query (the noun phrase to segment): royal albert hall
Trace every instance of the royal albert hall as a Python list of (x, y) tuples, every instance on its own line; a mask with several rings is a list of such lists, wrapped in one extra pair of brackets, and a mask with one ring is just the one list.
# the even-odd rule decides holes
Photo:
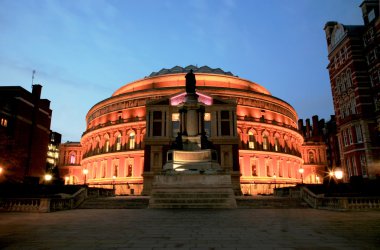
[[(191, 65), (185, 68), (177, 66), (170, 69), (163, 69), (139, 80), (127, 84), (116, 90), (112, 96), (95, 104), (88, 112), (86, 118), (86, 130), (83, 134), (80, 143), (68, 142), (61, 145), (59, 168), (61, 177), (65, 178), (65, 184), (86, 184), (91, 186), (114, 187), (117, 194), (143, 194), (144, 179), (147, 171), (145, 149), (145, 139), (147, 132), (147, 121), (146, 104), (165, 98), (169, 101), (160, 104), (163, 110), (169, 106), (174, 106), (181, 102), (185, 94), (185, 75), (192, 69), (196, 77), (196, 91), (199, 97), (199, 102), (206, 106), (221, 105), (226, 101), (235, 105), (234, 113), (227, 117), (215, 111), (207, 111), (204, 115), (204, 127), (209, 140), (213, 141), (213, 135), (225, 129), (224, 125), (218, 126), (215, 120), (220, 119), (223, 125), (223, 119), (231, 119), (231, 130), (236, 137), (231, 137), (231, 144), (237, 145), (236, 155), (231, 156), (237, 159), (232, 160), (231, 172), (235, 172), (239, 181), (242, 194), (267, 194), (273, 192), (273, 188), (294, 185), (300, 183), (321, 183), (326, 165), (326, 149), (320, 144), (306, 144), (302, 135), (298, 129), (298, 115), (290, 104), (274, 96), (264, 87), (254, 82), (240, 78), (219, 68), (215, 69), (206, 66), (198, 67)], [(168, 143), (173, 142), (178, 131), (178, 113), (165, 112), (151, 118), (152, 122), (161, 122), (164, 137), (157, 137), (156, 144), (162, 142), (162, 154), (155, 159), (149, 159), (150, 164), (161, 166), (165, 164)], [(226, 163), (219, 157), (220, 166)]]

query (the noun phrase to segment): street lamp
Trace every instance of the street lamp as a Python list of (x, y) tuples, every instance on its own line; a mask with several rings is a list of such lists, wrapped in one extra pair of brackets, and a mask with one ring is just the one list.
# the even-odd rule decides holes
[(68, 185), (69, 183), (69, 178), (70, 180), (69, 176), (66, 176), (65, 179), (65, 184)]
[(273, 175), (275, 187), (276, 190), (276, 174)]
[(343, 171), (340, 169), (336, 169), (338, 170), (335, 170), (334, 174), (336, 179), (339, 181), (343, 178)]
[(301, 166), (301, 168), (299, 168), (299, 172), (301, 175), (301, 182), (303, 185), (303, 176), (304, 170)]
[(84, 179), (84, 185), (86, 185), (86, 180), (88, 172), (88, 169), (83, 169)]
[(45, 174), (44, 179), (46, 182), (50, 182), (52, 179), (52, 175), (50, 174)]
[(319, 176), (316, 176), (316, 181), (318, 185), (319, 183), (319, 178), (320, 180)]

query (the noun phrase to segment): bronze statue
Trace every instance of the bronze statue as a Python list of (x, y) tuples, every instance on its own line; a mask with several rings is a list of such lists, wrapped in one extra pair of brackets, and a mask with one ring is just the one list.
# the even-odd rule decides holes
[(190, 69), (190, 72), (186, 74), (185, 79), (186, 77), (186, 91), (188, 94), (191, 93), (195, 93), (196, 82), (195, 75), (196, 74), (194, 74), (192, 69)]

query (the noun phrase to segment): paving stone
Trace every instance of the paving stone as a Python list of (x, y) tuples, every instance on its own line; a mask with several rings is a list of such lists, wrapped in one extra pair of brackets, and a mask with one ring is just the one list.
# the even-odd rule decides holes
[(187, 249), (296, 249), (378, 249), (380, 242), (380, 212), (376, 211), (362, 212), (337, 212), (308, 209), (253, 209), (217, 210), (208, 209), (186, 210), (126, 209), (81, 209), (44, 214), (12, 213), (0, 213), (0, 249), (170, 249), (174, 248)]

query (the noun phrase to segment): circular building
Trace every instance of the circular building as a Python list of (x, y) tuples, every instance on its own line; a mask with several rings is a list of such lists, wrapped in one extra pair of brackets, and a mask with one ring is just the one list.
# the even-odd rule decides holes
[[(80, 151), (70, 152), (70, 147), (66, 147), (64, 154), (66, 158), (66, 163), (72, 159), (74, 154), (76, 164), (65, 164), (65, 159), (61, 169), (63, 176), (71, 175), (67, 180), (73, 180), (91, 185), (116, 186), (116, 192), (120, 194), (138, 194), (142, 192), (145, 173), (144, 164), (145, 135), (147, 134), (146, 113), (146, 105), (159, 100), (166, 100), (158, 104), (163, 108), (178, 105), (185, 96), (185, 75), (192, 69), (196, 77), (196, 89), (200, 102), (209, 107), (221, 105), (226, 101), (237, 105), (232, 116), (231, 131), (236, 131), (238, 149), (235, 161), (231, 161), (234, 166), (230, 167), (239, 176), (241, 191), (246, 194), (271, 193), (274, 187), (293, 185), (308, 180), (312, 182), (318, 174), (317, 169), (303, 164), (304, 160), (301, 155), (304, 138), (298, 130), (298, 119), (297, 114), (293, 107), (286, 102), (274, 96), (264, 87), (251, 81), (240, 78), (218, 68), (213, 69), (206, 66), (198, 67), (190, 65), (184, 68), (177, 66), (170, 69), (163, 69), (144, 78), (127, 84), (116, 90), (112, 96), (94, 105), (88, 112), (86, 119), (87, 127), (81, 138)], [(174, 140), (178, 130), (176, 122), (178, 118), (174, 111), (170, 113), (164, 113), (164, 117), (152, 117), (152, 121), (162, 121), (165, 132), (168, 136), (165, 140), (159, 137), (156, 141), (163, 140), (162, 155), (158, 158), (148, 160), (153, 164), (161, 166), (165, 163), (166, 144)], [(219, 119), (223, 122), (223, 116), (205, 111), (204, 127), (208, 136), (212, 139), (212, 130), (224, 130), (224, 126), (211, 126), (213, 119)], [(221, 165), (223, 160), (220, 156)]]

